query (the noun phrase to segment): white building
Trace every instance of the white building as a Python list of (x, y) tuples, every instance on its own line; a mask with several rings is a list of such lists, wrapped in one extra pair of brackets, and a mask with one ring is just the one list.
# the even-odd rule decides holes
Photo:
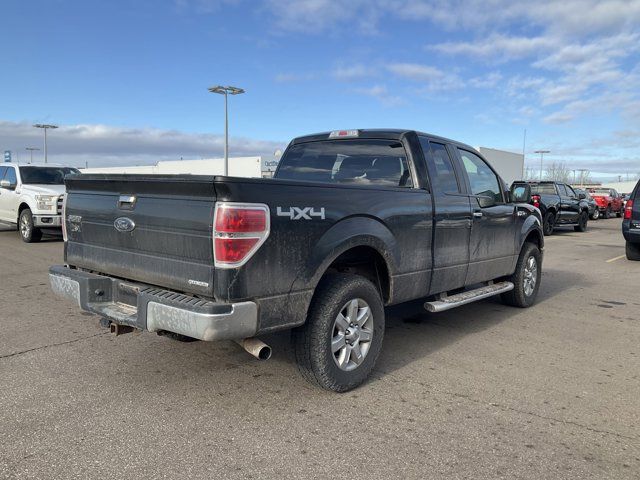
[(485, 147), (476, 147), (476, 150), (480, 152), (489, 162), (499, 174), (506, 183), (510, 186), (512, 182), (523, 179), (524, 161), (524, 155), (520, 153), (517, 153)]
[[(159, 161), (155, 165), (102, 167), (81, 169), (83, 173), (119, 173), (142, 174), (182, 174), (205, 175), (223, 175), (224, 167), (224, 158), (219, 158), (208, 159), (167, 161)], [(259, 156), (251, 157), (229, 157), (229, 176), (243, 177), (248, 178), (271, 177), (277, 166), (277, 160), (273, 158), (266, 158)]]

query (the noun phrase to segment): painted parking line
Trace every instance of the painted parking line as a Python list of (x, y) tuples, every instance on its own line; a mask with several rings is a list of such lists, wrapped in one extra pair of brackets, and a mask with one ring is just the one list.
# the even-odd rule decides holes
[(622, 259), (626, 257), (626, 255), (622, 255), (615, 257), (605, 261), (607, 262), (605, 263), (611, 263), (618, 260)]

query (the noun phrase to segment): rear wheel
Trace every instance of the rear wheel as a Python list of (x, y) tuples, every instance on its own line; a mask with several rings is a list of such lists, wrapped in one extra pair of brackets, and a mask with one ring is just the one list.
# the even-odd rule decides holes
[(554, 229), (555, 223), (555, 217), (553, 213), (554, 212), (547, 212), (544, 217), (543, 222), (543, 232), (544, 236), (548, 236), (552, 234)]
[(608, 219), (611, 218), (612, 211), (611, 206), (608, 206), (603, 213), (603, 217), (604, 219)]
[(372, 282), (358, 275), (336, 274), (326, 276), (319, 285), (312, 301), (306, 323), (293, 331), (294, 348), (299, 369), (307, 380), (323, 388), (339, 392), (344, 392), (352, 389), (364, 382), (372, 370), (382, 347), (385, 321), (383, 304), (380, 294)]
[(18, 224), (18, 228), (21, 239), (26, 243), (37, 242), (41, 240), (42, 236), (42, 231), (34, 227), (33, 217), (32, 213), (30, 209), (26, 208), (20, 214)]
[(574, 226), (574, 230), (577, 232), (584, 232), (587, 230), (588, 216), (588, 212), (586, 211), (582, 211), (579, 216), (578, 221), (578, 225)]
[(628, 260), (639, 261), (640, 261), (640, 244), (627, 241), (625, 250), (626, 256)]
[(501, 299), (505, 304), (517, 307), (524, 308), (531, 306), (535, 302), (539, 289), (541, 278), (541, 272), (542, 256), (537, 245), (528, 242), (524, 244), (519, 256), (515, 272), (507, 280), (514, 284), (514, 289), (501, 295)]

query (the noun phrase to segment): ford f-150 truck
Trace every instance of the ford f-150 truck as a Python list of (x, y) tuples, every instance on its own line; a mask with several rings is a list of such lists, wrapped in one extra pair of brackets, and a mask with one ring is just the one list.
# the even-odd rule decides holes
[(9, 163), (0, 164), (0, 221), (10, 224), (17, 225), (19, 234), (23, 241), (28, 243), (40, 241), (43, 229), (61, 228), (61, 215), (63, 196), (65, 191), (64, 180), (65, 176), (72, 173), (80, 173), (77, 169), (69, 167), (50, 165), (21, 165)]
[(181, 339), (238, 340), (257, 356), (269, 357), (269, 350), (254, 337), (271, 332), (292, 328), (295, 353), (301, 372), (311, 382), (334, 391), (347, 391), (364, 381), (373, 368), (383, 343), (386, 306), (424, 297), (427, 311), (439, 312), (500, 293), (505, 304), (526, 308), (534, 303), (540, 285), (543, 245), (540, 212), (526, 203), (531, 194), (527, 184), (510, 191), (493, 169), (474, 148), (451, 140), (409, 130), (347, 130), (295, 138), (284, 152), (273, 180), (180, 175), (167, 176), (86, 174), (66, 178), (64, 266), (50, 267), (50, 282), (55, 292), (74, 301), (81, 309), (99, 314), (116, 334), (137, 328)]
[[(563, 226), (573, 226), (576, 232), (586, 232), (589, 216), (589, 205), (585, 194), (576, 192), (570, 185), (564, 183), (552, 181), (532, 181), (526, 183), (530, 184), (532, 195), (529, 203), (540, 210), (543, 220), (543, 231), (545, 236), (551, 235), (556, 227)], [(517, 185), (526, 182), (513, 182)]]
[(589, 190), (596, 203), (604, 219), (608, 219), (615, 213), (617, 217), (621, 217), (624, 212), (624, 205), (623, 198), (615, 189), (603, 188), (593, 188)]

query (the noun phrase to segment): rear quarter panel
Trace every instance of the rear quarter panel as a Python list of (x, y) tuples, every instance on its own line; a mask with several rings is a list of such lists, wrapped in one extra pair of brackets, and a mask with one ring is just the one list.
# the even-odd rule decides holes
[[(337, 186), (279, 180), (226, 180), (216, 183), (217, 201), (233, 201), (265, 203), (269, 206), (271, 218), (271, 231), (268, 239), (246, 265), (238, 269), (216, 269), (215, 295), (219, 300), (229, 301), (253, 298), (261, 305), (261, 332), (303, 323), (314, 289), (328, 266), (342, 253), (352, 247), (365, 245), (375, 248), (384, 258), (392, 278), (392, 302), (419, 296), (427, 291), (431, 265), (432, 207), (430, 194), (424, 190), (408, 188), (379, 188), (351, 186)], [(299, 209), (312, 208), (315, 213), (324, 212), (324, 218), (317, 216), (294, 219), (284, 214), (294, 207)], [(278, 215), (278, 206), (283, 214)]]

